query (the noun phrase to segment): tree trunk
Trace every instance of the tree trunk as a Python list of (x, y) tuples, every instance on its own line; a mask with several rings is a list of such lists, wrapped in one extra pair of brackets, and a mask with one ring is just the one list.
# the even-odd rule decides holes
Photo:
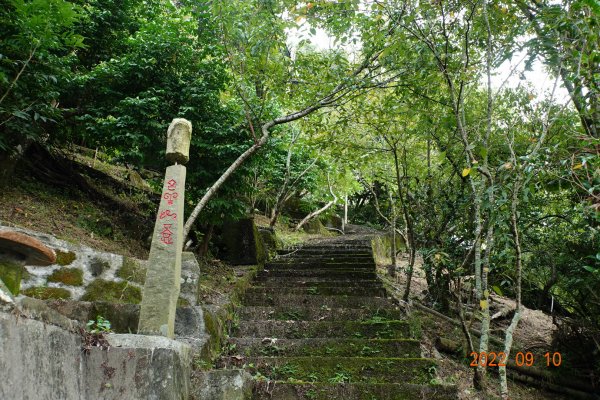
[(198, 250), (199, 256), (204, 257), (208, 255), (209, 245), (214, 229), (214, 224), (210, 224), (207, 231), (203, 237)]
[[(521, 185), (520, 179), (517, 178), (513, 188), (513, 192), (511, 204), (511, 230), (513, 238), (513, 246), (515, 253), (515, 263), (517, 283), (516, 288), (516, 311), (510, 325), (506, 331), (504, 350), (508, 360), (512, 346), (513, 340), (513, 334), (516, 329), (521, 317), (521, 307), (522, 301), (521, 297), (522, 289), (521, 285), (522, 275), (522, 252), (520, 242), (520, 235), (518, 225), (517, 207), (518, 203), (518, 196)], [(499, 367), (501, 400), (509, 400), (506, 373), (506, 367)]]
[(391, 250), (391, 264), (388, 270), (388, 275), (391, 277), (395, 277), (396, 275), (397, 260), (396, 259), (397, 252), (396, 239), (396, 222), (397, 218), (395, 209), (391, 190), (388, 191), (389, 197), (391, 210), (391, 214), (390, 218), (391, 222), (392, 237)]

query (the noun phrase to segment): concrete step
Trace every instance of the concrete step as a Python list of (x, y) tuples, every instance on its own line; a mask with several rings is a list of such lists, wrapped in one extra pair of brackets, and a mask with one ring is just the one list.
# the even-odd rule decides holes
[(307, 295), (268, 293), (258, 293), (249, 293), (244, 295), (243, 300), (243, 305), (250, 306), (296, 306), (319, 307), (323, 306), (331, 308), (357, 308), (366, 307), (372, 309), (391, 307), (396, 305), (391, 299), (375, 297), (332, 295)]
[(326, 383), (292, 383), (280, 381), (275, 381), (268, 387), (264, 384), (256, 384), (253, 393), (253, 400), (329, 400), (415, 400), (419, 399), (436, 400), (458, 400), (458, 388), (454, 385), (421, 385), (405, 383), (387, 383), (381, 384), (353, 383), (338, 384)]
[(250, 321), (241, 321), (239, 325), (234, 331), (232, 337), (277, 338), (299, 339), (304, 338), (365, 338), (396, 339), (409, 338), (410, 329), (408, 324), (404, 321), (367, 322), (349, 321), (316, 321), (252, 320)]
[(281, 254), (277, 256), (277, 260), (293, 260), (300, 261), (305, 259), (309, 259), (313, 260), (317, 259), (334, 259), (338, 260), (355, 259), (363, 260), (366, 259), (373, 259), (373, 255), (368, 253), (358, 253), (352, 254), (336, 252), (310, 253), (303, 253), (297, 252), (295, 253)]
[(371, 270), (375, 271), (376, 265), (372, 259), (371, 261), (357, 262), (319, 261), (319, 262), (307, 260), (302, 262), (296, 262), (276, 261), (270, 262), (265, 265), (265, 270), (284, 270), (289, 269), (293, 270), (308, 269), (324, 269), (331, 270), (342, 269)]
[(319, 256), (323, 255), (336, 257), (339, 256), (343, 257), (352, 256), (363, 257), (370, 256), (372, 257), (371, 249), (357, 249), (359, 250), (341, 249), (338, 250), (334, 249), (321, 249), (302, 248), (298, 249), (289, 249), (277, 250), (277, 254), (281, 257), (305, 256), (309, 257), (312, 256)]
[(250, 296), (263, 294), (270, 295), (276, 294), (279, 295), (289, 294), (302, 295), (336, 295), (359, 296), (367, 296), (386, 297), (386, 290), (381, 286), (362, 287), (352, 286), (314, 286), (296, 287), (288, 286), (274, 287), (254, 286), (247, 289), (245, 293)]
[(223, 361), (225, 365), (239, 367), (245, 365), (252, 374), (259, 372), (268, 379), (280, 381), (291, 380), (297, 380), (309, 382), (352, 383), (386, 383), (403, 382), (415, 384), (428, 384), (433, 377), (434, 360), (419, 358), (377, 358), (355, 357), (238, 357), (225, 357)]
[(338, 338), (278, 339), (271, 340), (263, 338), (231, 338), (229, 341), (230, 355), (257, 356), (279, 356), (292, 357), (296, 356), (333, 357), (375, 357), (398, 358), (420, 358), (420, 341), (409, 339), (346, 339), (342, 340)]
[(335, 280), (343, 279), (354, 280), (363, 280), (368, 279), (373, 280), (378, 279), (374, 268), (372, 269), (333, 269), (331, 270), (325, 269), (267, 269), (262, 271), (257, 274), (257, 278), (260, 279), (267, 277), (296, 277), (300, 279), (307, 277), (323, 277)]
[(260, 280), (255, 280), (253, 283), (255, 287), (297, 287), (360, 287), (379, 288), (383, 287), (382, 283), (378, 280), (333, 280), (315, 277), (309, 277), (301, 279), (296, 278), (274, 277), (269, 278), (264, 278)]
[(405, 316), (398, 307), (381, 309), (357, 308), (331, 308), (324, 306), (305, 307), (295, 305), (275, 307), (254, 306), (240, 307), (235, 311), (241, 320), (267, 320), (330, 321), (362, 321), (371, 319), (378, 317), (394, 320), (400, 320)]

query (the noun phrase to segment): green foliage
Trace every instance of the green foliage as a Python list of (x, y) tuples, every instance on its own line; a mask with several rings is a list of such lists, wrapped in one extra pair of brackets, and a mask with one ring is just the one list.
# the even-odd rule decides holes
[(86, 325), (86, 329), (92, 334), (103, 333), (112, 333), (111, 326), (111, 322), (100, 316), (99, 314), (95, 320), (89, 320)]
[(46, 126), (57, 119), (60, 114), (56, 107), (60, 87), (67, 75), (68, 65), (74, 60), (69, 50), (83, 47), (83, 37), (72, 29), (80, 16), (78, 7), (66, 0), (11, 0), (4, 3), (0, 13), (0, 122), (2, 129), (0, 136), (0, 152), (11, 153), (17, 150), (16, 145), (24, 147), (33, 140), (38, 140), (43, 133)]

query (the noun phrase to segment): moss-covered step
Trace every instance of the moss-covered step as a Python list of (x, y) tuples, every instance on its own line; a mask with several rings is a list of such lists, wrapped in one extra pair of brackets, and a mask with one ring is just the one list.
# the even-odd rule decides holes
[(367, 296), (386, 297), (386, 290), (382, 287), (368, 287), (346, 286), (339, 285), (341, 286), (317, 286), (295, 287), (290, 286), (272, 287), (267, 287), (261, 286), (248, 288), (245, 295), (262, 294), (293, 294), (300, 295), (304, 294), (311, 295), (336, 295), (359, 296)]
[(236, 310), (238, 317), (242, 320), (298, 320), (333, 321), (363, 321), (379, 317), (391, 320), (398, 320), (403, 319), (404, 315), (399, 308), (370, 309), (366, 307), (362, 308), (332, 308), (325, 306), (306, 307), (294, 305), (288, 306), (271, 307), (267, 306), (249, 306), (241, 307)]
[(373, 270), (376, 268), (374, 261), (349, 261), (347, 262), (333, 261), (307, 260), (302, 262), (284, 261), (277, 261), (271, 262), (264, 267), (268, 269), (339, 269)]
[(307, 295), (283, 294), (259, 292), (260, 293), (249, 293), (243, 296), (243, 304), (249, 306), (283, 306), (287, 305), (294, 306), (302, 305), (303, 306), (323, 306), (333, 308), (359, 308), (363, 307), (374, 308), (379, 308), (392, 307), (396, 304), (390, 299), (374, 297), (354, 296), (332, 295)]
[(41, 286), (43, 287), (31, 287), (23, 291), (22, 294), (26, 296), (35, 298), (43, 300), (64, 300), (69, 299), (73, 296), (70, 291), (64, 288), (60, 288)]
[(291, 255), (281, 255), (275, 260), (272, 262), (279, 261), (287, 261), (302, 262), (310, 260), (311, 261), (333, 261), (333, 260), (341, 262), (371, 262), (374, 260), (372, 255), (368, 254), (360, 255), (324, 254), (310, 254), (298, 255), (295, 254)]
[(306, 244), (292, 247), (283, 250), (311, 251), (349, 251), (347, 252), (357, 251), (370, 252), (372, 248), (370, 243), (365, 242), (363, 243), (338, 243), (310, 244)]
[(418, 399), (437, 400), (458, 400), (457, 386), (453, 385), (421, 385), (402, 383), (373, 384), (357, 383), (347, 383), (342, 385), (329, 383), (304, 383), (272, 382), (268, 385), (264, 382), (257, 382), (254, 387), (253, 394), (253, 400), (269, 400), (273, 399), (284, 400), (330, 400), (334, 399), (353, 400), (414, 400)]
[(376, 274), (375, 270), (359, 269), (280, 269), (266, 269), (260, 272), (257, 275), (258, 280), (268, 277), (292, 277), (301, 279), (307, 277), (323, 277), (334, 280), (342, 278), (351, 280), (356, 279), (362, 280), (369, 279), (376, 279)]
[(341, 249), (326, 249), (303, 248), (301, 249), (292, 250), (288, 249), (283, 249), (277, 250), (277, 254), (281, 257), (290, 257), (313, 256), (327, 255), (332, 256), (339, 256), (343, 257), (350, 256), (359, 256), (357, 257), (371, 256), (372, 258), (372, 253), (370, 248), (359, 249), (355, 250)]
[(229, 355), (256, 356), (284, 356), (288, 357), (299, 356), (332, 357), (374, 357), (397, 358), (420, 358), (420, 341), (411, 339), (357, 339), (321, 338), (295, 339), (282, 339), (266, 340), (262, 338), (229, 338)]
[(233, 337), (279, 338), (299, 339), (304, 338), (380, 338), (384, 339), (405, 338), (409, 338), (409, 325), (404, 321), (365, 322), (357, 321), (313, 321), (256, 320), (252, 321), (244, 321), (234, 332)]
[(307, 382), (352, 383), (388, 383), (403, 382), (415, 384), (428, 384), (435, 375), (435, 364), (433, 360), (421, 358), (384, 358), (350, 357), (243, 357), (235, 356), (223, 359), (225, 363), (237, 366), (245, 365), (248, 370), (254, 373), (259, 372), (268, 379), (284, 381), (294, 380)]
[(128, 303), (137, 304), (141, 302), (142, 294), (139, 288), (131, 285), (127, 282), (123, 281), (122, 282), (108, 281), (100, 279), (97, 279), (88, 285), (84, 294), (81, 299), (83, 301), (103, 301), (117, 303)]
[(257, 280), (253, 282), (254, 287), (284, 287), (288, 286), (295, 287), (354, 287), (377, 288), (383, 287), (383, 284), (377, 280), (335, 280), (319, 278), (315, 278), (297, 279), (291, 280), (287, 278), (280, 278), (275, 277), (261, 280)]

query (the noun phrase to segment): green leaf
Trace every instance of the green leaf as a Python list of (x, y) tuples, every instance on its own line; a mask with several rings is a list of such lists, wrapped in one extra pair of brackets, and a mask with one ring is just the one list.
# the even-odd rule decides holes
[(491, 287), (492, 289), (497, 295), (502, 296), (503, 296), (503, 293), (500, 287), (495, 285), (494, 285)]

